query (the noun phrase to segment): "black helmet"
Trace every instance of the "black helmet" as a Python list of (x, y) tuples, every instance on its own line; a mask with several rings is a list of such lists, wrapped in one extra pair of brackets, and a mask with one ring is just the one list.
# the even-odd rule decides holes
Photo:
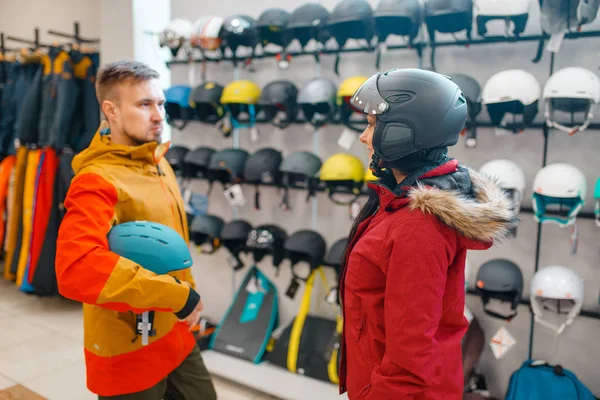
[(340, 270), (343, 260), (344, 253), (348, 242), (348, 237), (345, 237), (338, 240), (332, 245), (326, 255), (324, 261), (324, 265), (334, 268), (339, 277), (340, 273)]
[[(418, 36), (423, 17), (423, 11), (422, 6), (419, 0), (381, 0), (374, 12), (375, 27), (378, 38), (378, 43), (384, 43), (390, 35), (404, 36), (408, 36), (409, 46), (412, 46), (414, 39)], [(379, 68), (380, 54), (378, 51), (376, 64), (376, 68)]]
[(467, 39), (471, 40), (471, 36), (473, 13), (473, 0), (428, 0), (425, 4), (425, 19), (431, 44), (431, 66), (435, 72), (435, 32), (456, 34), (461, 31), (466, 30)]
[(450, 78), (459, 86), (467, 101), (468, 109), (468, 120), (462, 133), (467, 135), (465, 143), (466, 143), (467, 147), (472, 147), (476, 146), (476, 125), (474, 122), (477, 116), (481, 112), (482, 106), (482, 100), (481, 96), (482, 92), (480, 85), (473, 77), (463, 74), (458, 73), (450, 75)]
[[(298, 91), (297, 87), (291, 82), (287, 80), (279, 80), (268, 83), (262, 90), (258, 103), (265, 116), (266, 120), (281, 129), (286, 128), (291, 122), (295, 121), (298, 111), (298, 105), (297, 101)], [(280, 112), (286, 115), (279, 117)]]
[(282, 209), (289, 209), (288, 187), (306, 187), (308, 190), (307, 200), (315, 194), (319, 180), (316, 176), (321, 167), (322, 163), (319, 157), (309, 152), (300, 151), (295, 152), (284, 158), (280, 166), (280, 170), (283, 174), (282, 182), (285, 190), (281, 205)]
[(191, 178), (206, 178), (206, 172), (212, 155), (216, 152), (213, 148), (202, 146), (191, 151), (187, 153), (184, 158), (184, 163), (186, 167), (187, 176)]
[(286, 48), (290, 41), (290, 39), (286, 29), (286, 26), (290, 16), (290, 13), (280, 8), (270, 8), (261, 13), (256, 23), (256, 26), (258, 30), (258, 34), (263, 48), (270, 43)]
[(211, 254), (215, 252), (221, 245), (220, 238), (221, 231), (224, 225), (224, 221), (220, 217), (213, 215), (198, 215), (194, 217), (190, 226), (190, 237), (200, 252)]
[(308, 3), (300, 6), (294, 10), (288, 20), (287, 27), (290, 37), (290, 41), (297, 39), (300, 43), (303, 49), (307, 45), (309, 41), (313, 39), (324, 46), (326, 42), (330, 39), (331, 35), (327, 27), (327, 23), (329, 16), (329, 12), (325, 7), (318, 3)]
[(230, 260), (231, 265), (234, 270), (239, 270), (244, 266), (239, 257), (239, 253), (247, 251), (246, 244), (248, 233), (252, 230), (252, 226), (246, 221), (240, 219), (238, 220), (234, 220), (225, 224), (222, 229), (221, 234), (221, 241), (224, 247), (228, 249), (232, 256)]
[(236, 14), (225, 18), (219, 35), (221, 39), (223, 53), (226, 48), (231, 49), (234, 65), (237, 64), (236, 52), (238, 47), (242, 46), (252, 48), (252, 55), (249, 57), (253, 57), (256, 47), (259, 42), (259, 39), (254, 18), (247, 15)]
[(272, 148), (265, 148), (257, 151), (247, 158), (244, 169), (244, 178), (246, 183), (252, 183), (256, 185), (255, 200), (255, 208), (260, 210), (259, 193), (259, 184), (273, 184), (280, 187), (282, 178), (282, 173), (279, 169), (282, 161), (282, 153)]
[(165, 155), (166, 159), (178, 177), (179, 175), (187, 176), (184, 162), (184, 158), (189, 151), (188, 147), (177, 145), (173, 145), (175, 146), (170, 146)]
[(434, 72), (418, 69), (393, 69), (383, 73), (378, 73), (370, 77), (357, 91), (351, 100), (351, 104), (356, 108), (366, 113), (378, 116), (373, 139), (374, 154), (371, 167), (377, 174), (381, 175), (379, 161), (392, 162), (422, 149), (450, 146), (456, 144), (467, 117), (467, 102), (460, 88), (448, 77)]
[(326, 251), (326, 243), (323, 237), (317, 232), (310, 230), (300, 230), (288, 237), (284, 244), (285, 258), (290, 259), (293, 277), (291, 281), (302, 280), (306, 281), (310, 275), (303, 277), (299, 277), (296, 273), (294, 267), (297, 263), (303, 261), (309, 264), (311, 273), (323, 263)]
[[(483, 303), (484, 311), (491, 316), (501, 319), (510, 320), (517, 315), (517, 309), (523, 290), (523, 279), (522, 272), (516, 264), (506, 259), (494, 259), (483, 264), (480, 268), (477, 274), (476, 284), (478, 293), (481, 297)], [(505, 302), (510, 302), (512, 313), (508, 315), (503, 315), (493, 311), (489, 310), (486, 306), (491, 298), (498, 299)]]
[(224, 109), (220, 102), (221, 95), (224, 87), (213, 81), (209, 82), (206, 82), (200, 85), (193, 90), (190, 97), (191, 102), (196, 114), (200, 121), (213, 124), (222, 119), (224, 115)]
[[(341, 0), (334, 8), (328, 19), (328, 26), (338, 45), (338, 50), (341, 50), (349, 39), (362, 39), (366, 40), (368, 47), (371, 48), (371, 42), (375, 34), (375, 25), (372, 7), (364, 0)], [(335, 66), (335, 73), (338, 75), (339, 53), (338, 51)]]
[(242, 149), (229, 148), (215, 152), (211, 157), (208, 168), (208, 179), (211, 183), (216, 180), (224, 184), (231, 183), (240, 183), (243, 179), (243, 173), (245, 162), (248, 156), (248, 152)]
[(253, 255), (254, 262), (259, 262), (267, 255), (271, 255), (273, 266), (276, 267), (276, 273), (278, 276), (279, 270), (278, 268), (284, 258), (284, 244), (287, 238), (287, 234), (283, 228), (273, 224), (264, 224), (266, 225), (261, 225), (249, 232), (247, 239), (246, 246)]

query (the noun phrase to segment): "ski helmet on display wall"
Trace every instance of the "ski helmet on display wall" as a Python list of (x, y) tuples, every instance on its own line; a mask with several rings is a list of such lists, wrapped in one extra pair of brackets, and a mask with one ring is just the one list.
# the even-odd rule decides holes
[(272, 263), (276, 270), (276, 275), (279, 276), (279, 267), (284, 258), (284, 244), (287, 238), (287, 234), (284, 229), (277, 225), (271, 224), (265, 224), (257, 227), (249, 232), (247, 237), (246, 246), (253, 256), (254, 262), (259, 262), (267, 255), (272, 255)]
[(298, 96), (298, 102), (303, 112), (305, 119), (312, 125), (317, 128), (321, 127), (333, 120), (336, 113), (336, 101), (337, 89), (335, 84), (326, 78), (320, 77), (316, 77), (307, 82), (300, 90)]
[(531, 9), (532, 0), (504, 0), (500, 1), (494, 0), (474, 0), (474, 9), (476, 16), (477, 28), (479, 36), (485, 36), (488, 34), (486, 25), (489, 21), (501, 19), (505, 21), (505, 32), (508, 36), (512, 22), (512, 35), (517, 36), (521, 35), (525, 30), (527, 23), (530, 9)]
[(263, 48), (270, 43), (281, 47), (284, 49), (288, 46), (290, 39), (286, 27), (288, 21), (290, 17), (290, 13), (280, 8), (270, 8), (261, 13), (257, 20), (256, 25)]
[(587, 183), (585, 175), (577, 168), (571, 165), (564, 163), (556, 163), (547, 166), (538, 171), (533, 183), (533, 203), (534, 219), (536, 222), (557, 224), (561, 227), (567, 227), (574, 224), (577, 216), (583, 207), (587, 193)]
[[(504, 159), (496, 159), (488, 162), (483, 165), (479, 172), (497, 180), (501, 188), (506, 192), (513, 203), (515, 218), (519, 214), (522, 201), (524, 201), (526, 184), (524, 172), (519, 165), (512, 161)], [(514, 237), (516, 234), (516, 226), (509, 231), (510, 235)]]
[[(522, 272), (518, 266), (510, 260), (502, 259), (493, 259), (483, 264), (479, 269), (476, 279), (476, 283), (477, 291), (482, 300), (484, 311), (490, 316), (501, 319), (511, 321), (517, 314), (517, 308), (521, 299), (524, 284)], [(490, 299), (496, 299), (510, 304), (511, 314), (503, 314), (491, 310), (488, 305)]]
[[(385, 163), (390, 163), (423, 149), (455, 145), (458, 140), (467, 118), (467, 102), (460, 88), (448, 77), (435, 72), (418, 69), (393, 69), (382, 73), (378, 73), (370, 77), (356, 92), (351, 101), (352, 107), (377, 117), (377, 122), (373, 136), (373, 155), (370, 167), (377, 176), (381, 176)], [(403, 88), (402, 92), (397, 88)]]
[(588, 24), (595, 20), (598, 12), (600, 0), (540, 0), (540, 20), (543, 31), (550, 35), (557, 34), (571, 30), (572, 28), (578, 29), (583, 25)]
[[(296, 8), (289, 17), (286, 28), (290, 36), (290, 42), (297, 39), (303, 50), (312, 39), (323, 46), (330, 39), (331, 35), (327, 27), (327, 23), (329, 16), (329, 12), (325, 7), (318, 3), (307, 3)], [(317, 55), (314, 56), (318, 59)]]
[(240, 47), (250, 48), (252, 52), (249, 58), (251, 59), (254, 55), (257, 46), (260, 41), (257, 31), (255, 20), (251, 16), (245, 15), (237, 14), (228, 17), (224, 19), (221, 29), (220, 34), (222, 51), (229, 48), (232, 53), (232, 59), (235, 67), (237, 64), (237, 49)]
[(225, 86), (221, 95), (220, 101), (225, 107), (227, 112), (229, 112), (233, 128), (250, 127), (254, 127), (256, 122), (256, 116), (258, 112), (257, 104), (261, 94), (261, 90), (259, 86), (253, 82), (248, 80), (237, 80), (229, 83)]
[(224, 221), (220, 217), (213, 215), (198, 215), (194, 217), (190, 226), (190, 239), (196, 246), (199, 252), (207, 254), (213, 254), (221, 245), (220, 237), (221, 231), (224, 225)]
[(476, 133), (476, 126), (475, 122), (476, 118), (480, 113), (482, 108), (481, 99), (481, 88), (478, 82), (472, 76), (456, 73), (448, 76), (457, 84), (463, 93), (467, 101), (468, 109), (468, 118), (464, 128), (461, 134), (466, 135), (465, 143), (467, 147), (475, 147), (477, 142)]
[(159, 46), (169, 48), (173, 57), (176, 57), (180, 49), (182, 49), (186, 43), (189, 43), (194, 30), (194, 26), (191, 21), (183, 19), (172, 19), (159, 34)]
[(319, 157), (309, 152), (299, 151), (291, 154), (285, 157), (280, 166), (280, 170), (283, 174), (283, 181), (284, 193), (280, 207), (284, 209), (289, 209), (289, 187), (296, 187), (298, 186), (307, 188), (307, 202), (310, 197), (315, 195), (319, 180), (316, 175), (322, 167), (322, 162)]
[[(340, 110), (340, 119), (343, 124), (350, 129), (358, 132), (362, 132), (367, 124), (367, 120), (362, 112), (353, 108), (350, 103), (350, 100), (354, 94), (369, 77), (364, 76), (355, 76), (346, 79), (341, 83), (337, 92), (336, 101), (337, 108)], [(361, 117), (357, 120), (352, 120), (352, 116), (356, 115)]]
[(209, 81), (202, 84), (195, 88), (191, 93), (190, 98), (190, 102), (199, 120), (206, 123), (215, 124), (223, 118), (225, 112), (220, 100), (223, 90), (223, 86), (213, 81)]
[[(288, 237), (284, 244), (285, 258), (290, 260), (292, 271), (292, 281), (301, 280), (306, 281), (312, 272), (322, 265), (326, 252), (327, 247), (324, 238), (318, 232), (310, 230), (300, 230)], [(295, 266), (301, 262), (305, 262), (310, 266), (309, 273), (304, 276), (298, 275)], [(293, 298), (294, 296), (288, 296)]]
[[(421, 0), (381, 0), (374, 11), (375, 27), (379, 45), (385, 43), (388, 37), (392, 35), (408, 37), (408, 45), (412, 47), (414, 39), (418, 36), (423, 17), (423, 6)], [(379, 46), (376, 57), (376, 68), (379, 69), (381, 53)]]
[[(593, 114), (600, 102), (600, 80), (594, 72), (583, 68), (575, 67), (569, 67), (560, 70), (551, 75), (544, 87), (543, 94), (545, 109), (545, 116), (547, 125), (568, 133), (572, 135), (577, 132), (584, 131), (593, 119)], [(571, 127), (566, 126), (556, 121), (555, 116), (556, 111), (572, 114), (581, 113), (585, 115), (583, 122)]]
[[(531, 125), (538, 112), (538, 102), (541, 96), (541, 87), (535, 76), (526, 71), (518, 69), (512, 69), (499, 72), (494, 75), (488, 80), (484, 86), (482, 96), (482, 103), (485, 105), (493, 125), (509, 130), (509, 125), (512, 125), (510, 129), (515, 133), (522, 131), (526, 128)], [(511, 113), (513, 117), (513, 121), (508, 120)], [(517, 121), (517, 115), (521, 116), (521, 121)]]
[(209, 182), (219, 181), (226, 187), (232, 184), (241, 183), (243, 180), (243, 174), (245, 162), (249, 155), (247, 151), (239, 148), (229, 148), (215, 152), (211, 157), (207, 171), (208, 178)]
[(282, 174), (280, 167), (282, 160), (282, 155), (280, 151), (270, 148), (263, 148), (250, 155), (246, 160), (244, 168), (244, 174), (245, 182), (255, 185), (255, 208), (260, 210), (260, 195), (259, 188), (260, 184), (271, 184), (277, 186), (281, 186)]
[(269, 83), (263, 87), (258, 103), (262, 112), (264, 113), (266, 121), (281, 129), (285, 129), (290, 123), (295, 121), (297, 116), (299, 107), (297, 102), (298, 90), (296, 86), (291, 81), (285, 80), (276, 80)]
[(455, 34), (464, 30), (466, 33), (467, 39), (471, 39), (472, 22), (473, 12), (473, 0), (427, 0), (424, 7), (425, 17), (425, 21), (431, 43), (431, 66), (434, 72), (436, 70), (435, 63), (435, 54), (436, 32)]
[(190, 152), (189, 148), (185, 146), (175, 145), (170, 146), (165, 155), (165, 159), (166, 159), (177, 176), (187, 176), (186, 166), (184, 160), (185, 156)]
[[(582, 307), (584, 295), (584, 281), (576, 272), (566, 266), (558, 265), (554, 265), (541, 268), (535, 273), (531, 282), (530, 297), (530, 301), (535, 321), (546, 327), (556, 331), (559, 335), (565, 328), (573, 323), (575, 318), (580, 312)], [(544, 317), (544, 310), (562, 314), (567, 314), (567, 319), (559, 326), (549, 322)]]
[[(194, 111), (193, 110), (190, 101), (190, 96), (192, 89), (186, 85), (176, 85), (169, 88), (164, 91), (165, 97), (165, 111), (169, 125), (181, 130), (184, 129), (188, 122), (192, 119)], [(177, 123), (178, 120), (182, 123)]]
[(228, 250), (231, 256), (229, 259), (230, 266), (236, 271), (244, 267), (244, 265), (239, 257), (241, 252), (247, 252), (246, 242), (248, 234), (252, 230), (252, 226), (245, 220), (238, 219), (226, 223), (222, 228), (220, 236), (222, 245)]
[[(354, 155), (343, 153), (337, 153), (328, 158), (323, 164), (319, 173), (319, 179), (325, 183), (326, 191), (330, 200), (339, 205), (348, 205), (356, 201), (360, 195), (360, 190), (363, 185), (364, 171), (365, 169), (363, 163)], [(338, 192), (355, 194), (352, 198), (346, 201), (342, 201), (333, 196)]]
[(371, 49), (371, 42), (375, 34), (375, 23), (371, 6), (364, 0), (341, 0), (336, 5), (330, 15), (328, 21), (328, 27), (337, 43), (338, 47), (334, 70), (337, 76), (340, 57), (339, 50), (343, 49), (349, 39), (362, 40), (366, 41), (367, 47)]
[(184, 158), (184, 162), (188, 177), (193, 178), (207, 178), (206, 173), (210, 160), (215, 151), (216, 150), (210, 147), (201, 146), (185, 154)]

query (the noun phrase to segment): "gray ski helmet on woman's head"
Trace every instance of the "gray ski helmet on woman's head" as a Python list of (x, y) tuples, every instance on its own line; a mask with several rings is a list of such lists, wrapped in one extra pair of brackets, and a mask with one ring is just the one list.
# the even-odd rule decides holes
[(217, 180), (223, 183), (240, 183), (243, 179), (243, 174), (245, 162), (248, 156), (248, 152), (242, 149), (229, 148), (215, 152), (211, 157), (208, 168), (208, 178), (210, 182)]
[(316, 127), (321, 127), (332, 120), (336, 112), (336, 102), (337, 86), (327, 78), (317, 77), (312, 79), (303, 86), (298, 95), (298, 103), (302, 109), (304, 116), (309, 123)]
[[(491, 316), (501, 319), (510, 320), (516, 316), (517, 312), (517, 307), (521, 298), (523, 290), (523, 277), (520, 269), (514, 262), (504, 259), (493, 259), (483, 264), (478, 271), (476, 281), (477, 290), (483, 302), (484, 311)], [(490, 310), (486, 307), (491, 298), (510, 303), (511, 307), (512, 313), (508, 315), (504, 315)]]
[(221, 246), (220, 238), (221, 231), (224, 225), (224, 221), (220, 217), (213, 215), (198, 215), (194, 217), (190, 226), (190, 238), (201, 252), (211, 254)]
[(201, 146), (187, 153), (184, 158), (185, 167), (186, 167), (187, 176), (191, 178), (206, 178), (206, 172), (212, 155), (216, 152), (213, 148), (209, 147)]
[(468, 107), (468, 114), (471, 119), (475, 119), (482, 109), (481, 98), (482, 89), (478, 82), (473, 77), (463, 74), (457, 73), (448, 76), (459, 86), (467, 101)]
[(246, 243), (248, 234), (252, 229), (252, 226), (245, 220), (238, 219), (229, 222), (224, 225), (221, 231), (221, 244), (230, 252), (233, 257), (232, 264), (233, 269), (236, 270), (240, 269), (244, 266), (239, 257), (239, 253), (247, 251)]
[(307, 45), (309, 41), (313, 39), (323, 45), (330, 39), (331, 35), (327, 27), (327, 23), (329, 16), (329, 12), (325, 7), (318, 3), (308, 3), (300, 6), (295, 9), (288, 20), (287, 29), (290, 37), (290, 41), (297, 39), (303, 48)]
[[(267, 121), (282, 129), (288, 126), (291, 122), (295, 121), (298, 113), (298, 102), (297, 104), (298, 91), (297, 87), (291, 82), (287, 80), (277, 80), (269, 83), (262, 89), (258, 103), (261, 109), (264, 113)], [(284, 113), (286, 117), (280, 118), (279, 113)]]
[(352, 107), (377, 117), (373, 141), (374, 156), (372, 161), (378, 166), (379, 161), (392, 162), (423, 149), (450, 146), (456, 144), (467, 117), (467, 102), (459, 86), (446, 76), (434, 72), (417, 69), (394, 69), (373, 75), (357, 90), (351, 100)]

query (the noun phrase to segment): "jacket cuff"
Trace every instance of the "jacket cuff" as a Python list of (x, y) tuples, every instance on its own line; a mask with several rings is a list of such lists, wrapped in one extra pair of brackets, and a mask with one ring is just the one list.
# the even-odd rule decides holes
[(185, 304), (183, 308), (179, 311), (174, 314), (181, 320), (187, 318), (194, 310), (200, 301), (200, 296), (195, 290), (190, 287), (189, 290), (189, 294)]

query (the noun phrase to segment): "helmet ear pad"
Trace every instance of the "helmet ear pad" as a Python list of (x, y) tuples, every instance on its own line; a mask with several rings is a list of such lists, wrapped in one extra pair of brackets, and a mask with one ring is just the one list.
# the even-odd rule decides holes
[(385, 161), (394, 161), (418, 150), (414, 143), (415, 135), (413, 130), (409, 124), (402, 122), (384, 122), (383, 118), (377, 118), (377, 121), (373, 138), (373, 147), (375, 154)]

